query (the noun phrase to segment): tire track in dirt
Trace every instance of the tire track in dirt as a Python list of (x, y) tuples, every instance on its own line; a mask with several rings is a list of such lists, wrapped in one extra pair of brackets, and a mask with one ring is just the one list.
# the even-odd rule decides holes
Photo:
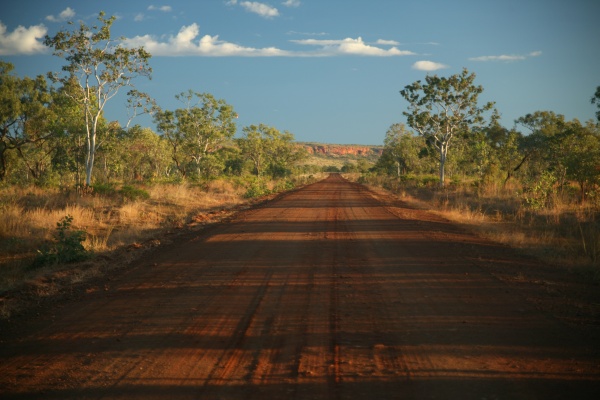
[(529, 303), (530, 286), (511, 285), (495, 276), (506, 268), (536, 268), (536, 264), (503, 247), (480, 239), (431, 214), (397, 203), (384, 205), (361, 186), (333, 176), (252, 210), (243, 212), (227, 223), (151, 254), (114, 279), (74, 301), (64, 303), (33, 320), (0, 331), (0, 398), (189, 399), (395, 399), (568, 398), (594, 399), (600, 396), (600, 342), (585, 326), (568, 326)]

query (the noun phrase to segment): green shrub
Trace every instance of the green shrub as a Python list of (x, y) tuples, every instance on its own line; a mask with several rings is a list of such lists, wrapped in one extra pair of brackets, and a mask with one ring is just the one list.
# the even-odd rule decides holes
[(127, 185), (122, 187), (119, 191), (119, 192), (123, 197), (124, 199), (133, 200), (143, 199), (143, 200), (151, 198), (148, 192), (142, 189), (136, 188), (132, 186), (127, 186)]
[(92, 193), (105, 196), (110, 196), (116, 194), (116, 189), (113, 184), (107, 183), (96, 183), (92, 185), (93, 192)]
[(534, 181), (531, 181), (529, 185), (524, 187), (522, 195), (525, 202), (530, 209), (535, 210), (540, 210), (549, 206), (552, 192), (557, 179), (552, 172), (544, 171), (538, 179)]
[(269, 194), (272, 192), (268, 188), (265, 181), (259, 178), (252, 178), (248, 183), (246, 192), (244, 195), (245, 198), (254, 198), (264, 196)]
[(75, 262), (84, 260), (88, 258), (89, 254), (82, 244), (85, 241), (87, 233), (81, 230), (71, 231), (73, 216), (67, 215), (58, 222), (55, 234), (55, 242), (40, 249), (37, 256), (32, 265), (35, 268), (47, 265)]
[(289, 180), (282, 180), (284, 181), (279, 181), (275, 186), (274, 191), (277, 192), (281, 192), (291, 190), (295, 188), (295, 185), (293, 181)]

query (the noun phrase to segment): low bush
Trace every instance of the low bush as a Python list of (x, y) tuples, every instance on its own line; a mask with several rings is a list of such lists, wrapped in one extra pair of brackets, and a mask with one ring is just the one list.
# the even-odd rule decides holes
[(127, 200), (145, 200), (150, 198), (150, 194), (145, 190), (126, 185), (122, 187), (119, 191), (123, 198)]
[(99, 195), (108, 196), (115, 195), (117, 191), (114, 185), (109, 183), (96, 183), (91, 186), (92, 188), (92, 193)]
[(55, 235), (55, 241), (39, 250), (37, 256), (32, 264), (32, 268), (37, 268), (42, 266), (80, 261), (87, 259), (89, 255), (82, 243), (86, 240), (86, 232), (81, 230), (71, 230), (73, 218), (69, 214), (60, 220), (57, 224)]
[(244, 197), (248, 199), (265, 196), (273, 192), (267, 187), (267, 182), (259, 178), (251, 178), (248, 183), (246, 191)]

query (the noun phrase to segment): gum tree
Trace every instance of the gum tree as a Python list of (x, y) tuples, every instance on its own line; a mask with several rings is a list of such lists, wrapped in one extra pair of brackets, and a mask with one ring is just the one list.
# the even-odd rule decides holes
[(52, 103), (52, 94), (43, 75), (34, 79), (28, 78), (19, 78), (11, 73), (14, 67), (12, 64), (0, 61), (0, 181), (5, 179), (7, 172), (7, 155), (8, 150), (18, 152), (32, 173), (36, 174), (41, 168), (32, 168), (25, 155), (25, 148), (34, 144), (41, 144), (53, 135), (52, 123), (56, 118), (50, 107)]
[(485, 121), (483, 114), (493, 108), (494, 102), (489, 102), (481, 107), (478, 106), (478, 97), (483, 91), (483, 87), (474, 85), (475, 75), (464, 68), (462, 73), (448, 77), (426, 76), (425, 83), (418, 81), (406, 86), (400, 93), (409, 103), (408, 112), (402, 112), (407, 118), (408, 125), (429, 141), (437, 150), (439, 154), (439, 166), (440, 186), (444, 187), (445, 175), (445, 165), (449, 148), (454, 137), (459, 133), (469, 132), (473, 127), (483, 126)]
[(162, 110), (155, 114), (154, 119), (157, 125), (157, 130), (163, 134), (171, 146), (172, 150), (172, 158), (182, 176), (185, 177), (189, 171), (188, 164), (194, 165), (199, 176), (204, 166), (209, 167), (211, 157), (223, 148), (236, 132), (236, 123), (237, 115), (232, 106), (222, 99), (217, 99), (209, 93), (198, 93), (190, 90), (174, 96), (185, 106), (174, 111)]
[(419, 162), (419, 152), (425, 145), (424, 140), (407, 130), (404, 124), (400, 123), (392, 124), (386, 133), (384, 141), (384, 148), (382, 157), (378, 160), (378, 166), (384, 168), (389, 172), (393, 169), (397, 177), (414, 170)]
[(286, 131), (282, 133), (275, 128), (264, 124), (252, 125), (243, 128), (243, 137), (237, 141), (242, 157), (252, 162), (253, 166), (253, 172), (259, 177), (268, 170), (273, 177), (284, 176), (288, 173), (293, 164), (301, 160), (305, 157), (305, 153), (303, 149), (298, 148), (295, 144), (295, 139), (293, 134)]
[(148, 63), (151, 55), (142, 48), (127, 48), (120, 44), (121, 39), (111, 39), (111, 27), (116, 17), (105, 18), (105, 12), (100, 12), (98, 18), (100, 25), (88, 26), (80, 21), (79, 27), (72, 30), (62, 30), (52, 37), (46, 36), (44, 44), (54, 49), (54, 55), (64, 58), (68, 64), (62, 67), (63, 74), (49, 74), (53, 82), (76, 88), (68, 92), (73, 100), (82, 107), (86, 131), (86, 186), (91, 185), (92, 174), (95, 155), (99, 145), (98, 137), (100, 121), (107, 103), (111, 100), (125, 87), (129, 87), (128, 97), (141, 97), (141, 101), (130, 101), (129, 104), (135, 107), (147, 103), (148, 97), (134, 89), (132, 81), (139, 77), (150, 77), (152, 71)]

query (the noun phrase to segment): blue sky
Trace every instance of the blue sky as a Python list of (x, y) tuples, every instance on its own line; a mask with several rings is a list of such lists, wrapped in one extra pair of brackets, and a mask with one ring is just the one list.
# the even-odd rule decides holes
[[(464, 67), (477, 75), (476, 83), (484, 87), (482, 101), (495, 101), (505, 127), (511, 128), (516, 118), (538, 110), (547, 110), (584, 121), (594, 118), (595, 107), (589, 102), (600, 82), (600, 1), (590, 0), (268, 0), (261, 1), (215, 0), (149, 2), (136, 0), (118, 1), (8, 0), (0, 3), (0, 59), (13, 63), (18, 76), (33, 76), (60, 69), (64, 62), (42, 46), (43, 35), (53, 35), (71, 20), (93, 25), (100, 10), (118, 17), (112, 28), (113, 37), (125, 37), (130, 46), (143, 46), (152, 53), (153, 79), (134, 82), (137, 88), (150, 94), (163, 108), (172, 110), (182, 106), (173, 96), (184, 91), (208, 92), (232, 105), (239, 115), (238, 132), (243, 126), (262, 123), (293, 133), (298, 141), (352, 144), (381, 144), (390, 124), (406, 121), (402, 113), (408, 107), (398, 91), (429, 74), (445, 76), (459, 73)], [(125, 122), (124, 99), (113, 99), (106, 112), (107, 119)], [(140, 118), (133, 123), (154, 127), (150, 118)]]

